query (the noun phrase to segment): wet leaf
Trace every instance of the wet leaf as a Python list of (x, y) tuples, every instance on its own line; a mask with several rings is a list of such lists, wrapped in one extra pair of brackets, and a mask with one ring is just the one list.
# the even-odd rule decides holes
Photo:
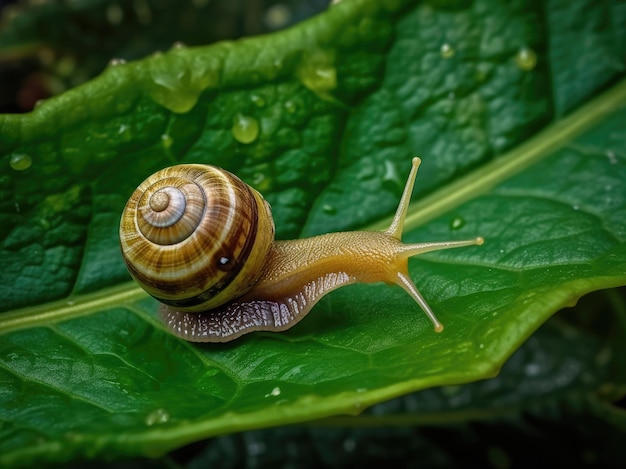
[[(318, 17), (277, 34), (199, 48), (180, 48), (132, 63), (112, 65), (100, 77), (48, 101), (29, 114), (0, 116), (0, 239), (0, 308), (0, 462), (10, 465), (88, 458), (158, 455), (192, 441), (228, 432), (299, 422), (340, 414), (357, 414), (372, 404), (427, 387), (458, 384), (494, 376), (509, 356), (553, 313), (591, 291), (626, 285), (626, 141), (623, 136), (626, 84), (620, 83), (565, 118), (551, 122), (555, 96), (547, 81), (553, 58), (546, 44), (553, 44), (545, 12), (526, 2), (474, 1), (440, 9), (435, 2), (345, 0)], [(122, 207), (135, 186), (155, 169), (179, 162), (206, 162), (226, 166), (262, 192), (273, 205), (279, 237), (286, 238), (342, 229), (381, 227), (395, 207), (414, 154), (424, 158), (404, 240), (440, 240), (485, 237), (485, 246), (429, 254), (411, 261), (410, 274), (447, 327), (436, 335), (422, 313), (402, 291), (382, 285), (355, 285), (332, 292), (297, 326), (282, 334), (257, 333), (228, 344), (197, 346), (171, 337), (156, 317), (156, 304), (130, 282), (119, 253), (117, 230)], [(589, 78), (584, 96), (617, 77), (607, 72)], [(621, 61), (622, 50), (605, 48)]]

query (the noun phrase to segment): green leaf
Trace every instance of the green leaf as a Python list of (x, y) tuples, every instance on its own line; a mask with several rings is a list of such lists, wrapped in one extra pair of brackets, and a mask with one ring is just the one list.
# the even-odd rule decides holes
[(348, 466), (402, 463), (408, 461), (426, 467), (462, 467), (471, 459), (473, 466), (488, 467), (526, 466), (539, 459), (547, 464), (579, 466), (582, 460), (595, 466), (612, 467), (624, 459), (624, 432), (626, 428), (626, 415), (605, 401), (609, 387), (624, 386), (624, 380), (616, 380), (611, 371), (613, 366), (620, 367), (624, 360), (623, 340), (609, 339), (615, 320), (607, 309), (607, 295), (604, 291), (584, 297), (585, 309), (592, 309), (607, 327), (604, 332), (585, 330), (571, 323), (572, 310), (566, 310), (550, 319), (508, 360), (496, 378), (462, 385), (428, 389), (377, 405), (357, 417), (338, 416), (305, 426), (289, 426), (224, 436), (193, 447), (193, 451), (178, 452), (172, 456), (178, 463), (187, 462), (186, 467), (206, 466), (211, 461), (228, 461), (231, 465), (265, 467), (277, 460), (293, 466), (325, 460), (330, 464)]
[[(32, 114), (0, 117), (0, 238), (1, 306), (0, 327), (0, 463), (11, 465), (82, 458), (156, 455), (210, 435), (304, 421), (344, 413), (357, 414), (369, 405), (427, 387), (464, 383), (495, 375), (507, 358), (551, 314), (590, 291), (626, 284), (626, 141), (623, 137), (626, 103), (626, 82), (526, 140), (550, 120), (558, 81), (546, 85), (553, 57), (545, 44), (554, 44), (544, 11), (526, 2), (475, 1), (444, 9), (435, 2), (353, 0), (342, 2), (318, 17), (278, 34), (206, 47), (178, 49), (129, 64), (113, 66), (95, 80), (42, 104)], [(117, 235), (119, 216), (129, 194), (152, 170), (179, 162), (208, 162), (233, 170), (264, 193), (273, 205), (279, 238), (383, 224), (397, 203), (413, 154), (424, 157), (415, 194), (426, 195), (410, 208), (405, 241), (486, 237), (485, 246), (425, 255), (411, 262), (411, 276), (447, 327), (443, 334), (434, 334), (426, 318), (402, 291), (382, 285), (354, 285), (329, 294), (302, 323), (283, 334), (257, 333), (225, 345), (196, 346), (171, 337), (157, 318), (155, 302), (130, 283), (120, 257)], [(584, 87), (589, 95), (615, 76), (605, 74)], [(242, 127), (242, 119), (258, 126), (258, 133)]]

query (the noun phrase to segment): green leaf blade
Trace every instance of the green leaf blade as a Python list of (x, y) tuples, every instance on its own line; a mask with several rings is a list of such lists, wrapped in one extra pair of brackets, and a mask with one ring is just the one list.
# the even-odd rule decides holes
[[(518, 143), (549, 119), (550, 89), (540, 86), (548, 64), (523, 72), (513, 64), (520, 40), (542, 53), (546, 38), (530, 28), (540, 13), (520, 2), (500, 7), (493, 21), (483, 12), (490, 2), (482, 0), (455, 15), (406, 2), (401, 19), (393, 14), (396, 2), (343, 2), (321, 18), (273, 37), (172, 52), (108, 70), (101, 78), (46, 103), (28, 116), (1, 116), (3, 165), (8, 171), (0, 176), (4, 225), (0, 259), (2, 309), (26, 308), (1, 314), (0, 323), (0, 463), (8, 465), (130, 455), (159, 455), (190, 441), (234, 431), (308, 421), (341, 413), (356, 414), (369, 405), (427, 387), (463, 383), (494, 376), (511, 353), (554, 312), (588, 292), (626, 284), (626, 142), (623, 137), (626, 96), (625, 83), (501, 157), (485, 164), (495, 154)], [(485, 237), (484, 246), (427, 254), (410, 262), (411, 276), (447, 328), (436, 335), (426, 317), (403, 291), (382, 285), (353, 285), (329, 294), (302, 323), (282, 334), (257, 333), (223, 345), (193, 345), (172, 337), (157, 318), (157, 304), (128, 283), (118, 246), (118, 217), (129, 193), (154, 169), (180, 162), (208, 162), (231, 168), (263, 192), (274, 207), (280, 237), (362, 226), (387, 216), (397, 201), (412, 154), (425, 156), (416, 192), (430, 194), (411, 207), (404, 240), (419, 241)], [(456, 59), (440, 57), (440, 37), (415, 32), (429, 13), (466, 27), (482, 16), (498, 30), (510, 24), (502, 43), (483, 44), (484, 37), (470, 34), (466, 44), (458, 43)], [(240, 115), (257, 119), (261, 130), (253, 144), (240, 143), (231, 131)], [(15, 154), (32, 155), (34, 164), (23, 172), (9, 168)], [(432, 75), (414, 69), (409, 55), (438, 67)], [(315, 80), (307, 75), (313, 67), (328, 72)], [(468, 55), (472, 50), (485, 52), (478, 58)], [(274, 61), (282, 47), (280, 68)], [(404, 89), (414, 75), (421, 79)]]

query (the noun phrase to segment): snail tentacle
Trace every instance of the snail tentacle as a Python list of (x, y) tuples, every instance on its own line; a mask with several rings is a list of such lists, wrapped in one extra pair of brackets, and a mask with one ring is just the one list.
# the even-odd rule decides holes
[(269, 205), (258, 192), (227, 171), (208, 165), (180, 165), (164, 169), (147, 178), (131, 196), (125, 208), (120, 225), (120, 237), (123, 256), (132, 277), (151, 295), (162, 303), (160, 314), (165, 324), (177, 336), (194, 342), (226, 342), (253, 331), (282, 331), (298, 323), (324, 295), (339, 287), (359, 282), (383, 282), (400, 286), (424, 311), (438, 333), (444, 328), (408, 274), (408, 257), (432, 251), (483, 244), (483, 237), (470, 240), (405, 244), (400, 240), (416, 176), (421, 161), (418, 157), (412, 159), (412, 168), (395, 215), (388, 229), (381, 232), (362, 231), (330, 233), (310, 238), (286, 241), (274, 241), (274, 226)]

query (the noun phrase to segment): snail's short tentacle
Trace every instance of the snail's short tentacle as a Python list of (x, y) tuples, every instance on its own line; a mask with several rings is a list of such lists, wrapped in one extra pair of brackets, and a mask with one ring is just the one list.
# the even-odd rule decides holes
[(159, 171), (142, 183), (127, 203), (120, 226), (122, 252), (131, 274), (147, 292), (162, 302), (161, 316), (166, 325), (176, 336), (195, 342), (226, 342), (252, 331), (281, 331), (291, 327), (301, 320), (324, 295), (339, 287), (356, 282), (384, 282), (401, 286), (422, 308), (439, 333), (443, 327), (408, 275), (408, 257), (436, 250), (483, 244), (483, 238), (461, 241), (403, 244), (400, 239), (416, 176), (421, 160), (416, 157), (391, 226), (384, 232), (354, 232), (330, 233), (306, 239), (274, 242), (274, 226), (269, 206), (260, 194), (227, 171), (207, 165), (179, 165)]
[(412, 160), (412, 167), (397, 209), (394, 217), (389, 227), (385, 232), (391, 236), (399, 240), (401, 239), (405, 219), (411, 198), (415, 181), (419, 167), (421, 163), (421, 159), (415, 156)]

